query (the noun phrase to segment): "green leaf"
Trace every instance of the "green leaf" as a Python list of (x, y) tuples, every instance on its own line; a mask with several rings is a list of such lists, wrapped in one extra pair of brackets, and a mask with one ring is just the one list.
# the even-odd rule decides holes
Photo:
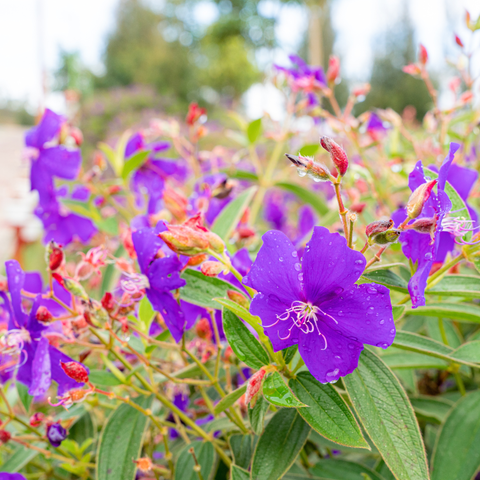
[(119, 232), (118, 225), (118, 221), (113, 215), (112, 217), (104, 218), (95, 221), (95, 225), (99, 228), (98, 229), (110, 235), (116, 236)]
[[(119, 405), (108, 419), (102, 431), (97, 451), (96, 480), (110, 480), (114, 479), (131, 480), (135, 479), (136, 466), (131, 460), (139, 457), (141, 450), (144, 433), (146, 429), (148, 417), (144, 416), (141, 412), (126, 404)], [(143, 408), (150, 408), (153, 400), (153, 396), (148, 397), (140, 397), (134, 401)]]
[(121, 171), (122, 165), (117, 163), (116, 153), (108, 144), (101, 142), (96, 146), (105, 154), (106, 157), (113, 169), (116, 174), (119, 175)]
[(410, 369), (421, 368), (426, 369), (430, 368), (447, 369), (450, 363), (437, 357), (414, 352), (403, 353), (405, 352), (390, 352), (381, 356), (383, 362), (391, 368), (396, 369)]
[(464, 303), (460, 304), (450, 303), (441, 303), (436, 304), (430, 304), (409, 310), (407, 315), (432, 316), (449, 319), (454, 321), (474, 323), (480, 323), (480, 307), (478, 306)]
[(471, 275), (446, 275), (439, 283), (432, 288), (427, 289), (425, 293), (434, 294), (445, 296), (455, 296), (474, 299), (480, 298), (480, 277)]
[[(39, 452), (35, 450), (31, 450), (24, 447), (20, 447), (15, 449), (13, 453), (9, 457), (0, 467), (1, 472), (8, 473), (14, 473), (19, 471), (37, 456)], [(40, 447), (44, 445), (35, 443), (33, 445)]]
[(69, 430), (68, 439), (74, 441), (79, 445), (81, 445), (88, 441), (92, 442), (96, 439), (97, 435), (97, 429), (89, 412), (87, 411), (71, 426)]
[(99, 213), (98, 210), (93, 208), (88, 204), (84, 202), (68, 199), (62, 199), (61, 201), (63, 205), (65, 205), (69, 210), (82, 216), (91, 219), (96, 222), (100, 222), (102, 218)]
[(319, 149), (320, 144), (316, 143), (318, 144), (312, 144), (304, 145), (299, 151), (299, 155), (304, 156), (312, 156), (316, 154)]
[(370, 271), (363, 274), (361, 278), (367, 280), (367, 282), (372, 282), (383, 285), (389, 288), (389, 289), (403, 293), (408, 293), (408, 284), (404, 279), (397, 275), (393, 271), (381, 269), (379, 270)]
[(280, 409), (272, 418), (258, 441), (253, 460), (251, 476), (252, 480), (278, 480), (287, 472), (294, 462), (302, 449), (306, 441), (311, 428), (302, 418), (296, 409), (287, 409)]
[(253, 369), (257, 370), (264, 366), (269, 364), (269, 358), (263, 347), (237, 316), (228, 310), (223, 310), (223, 326), (228, 342), (238, 359)]
[(209, 479), (213, 466), (215, 458), (214, 446), (209, 442), (194, 441), (183, 449), (176, 463), (175, 470), (175, 480), (198, 480), (199, 478), (196, 472), (193, 470), (195, 463), (192, 455), (189, 451), (190, 448), (193, 448), (198, 462), (201, 467), (201, 474), (204, 480)]
[(403, 316), (405, 312), (406, 306), (404, 305), (397, 305), (392, 307), (393, 318), (395, 322), (401, 319)]
[(250, 480), (250, 476), (249, 472), (242, 469), (235, 465), (231, 465), (231, 480)]
[(327, 460), (322, 460), (314, 465), (310, 470), (314, 477), (315, 478), (320, 477), (321, 479), (336, 480), (363, 480), (366, 478), (361, 475), (365, 474), (372, 480), (383, 480), (383, 477), (373, 470), (360, 464), (349, 461), (337, 459), (325, 459)]
[(117, 386), (123, 384), (115, 375), (110, 372), (106, 370), (100, 370), (91, 370), (89, 374), (89, 380), (96, 386)]
[(253, 430), (257, 435), (261, 435), (264, 425), (265, 415), (269, 408), (269, 403), (264, 399), (262, 395), (259, 395), (255, 404), (253, 408), (248, 407), (248, 413), (250, 425)]
[(379, 357), (365, 349), (360, 356), (358, 368), (352, 373), (344, 377), (343, 381), (354, 408), (367, 432), (395, 477), (400, 480), (428, 480), (429, 478), (424, 445), (414, 413), (405, 392), (395, 376)]
[(231, 406), (244, 394), (246, 390), (247, 384), (244, 385), (237, 389), (233, 391), (221, 399), (215, 407), (214, 410), (214, 415), (218, 415), (220, 413), (224, 411)]
[(439, 424), (443, 423), (453, 404), (451, 401), (437, 397), (420, 396), (422, 397), (411, 397), (410, 401), (417, 415), (433, 423)]
[(33, 399), (33, 397), (28, 394), (28, 387), (22, 383), (18, 382), (16, 382), (16, 386), (18, 394), (19, 397), (21, 402), (24, 407), (27, 414), (29, 413), (30, 406)]
[(142, 328), (145, 333), (149, 332), (152, 322), (155, 316), (155, 311), (147, 297), (148, 296), (144, 296), (139, 304), (138, 313), (138, 318), (142, 324)]
[(188, 302), (207, 308), (218, 309), (220, 308), (219, 303), (213, 299), (217, 297), (226, 297), (228, 290), (240, 291), (238, 289), (228, 282), (215, 277), (208, 277), (199, 271), (191, 269), (186, 269), (181, 276), (186, 282), (186, 285), (180, 289), (180, 298)]
[(244, 469), (248, 470), (253, 452), (253, 436), (246, 434), (248, 435), (232, 435), (229, 439), (230, 448), (232, 452), (234, 464)]
[(323, 216), (330, 212), (330, 209), (321, 197), (320, 194), (306, 189), (298, 184), (287, 182), (278, 182), (274, 185), (283, 189), (293, 193), (301, 200), (306, 203), (310, 204), (317, 212), (321, 216)]
[(297, 399), (278, 372), (274, 372), (263, 380), (263, 395), (268, 402), (276, 406), (297, 408), (306, 407), (306, 405)]
[(231, 168), (221, 169), (220, 172), (225, 173), (231, 178), (243, 180), (246, 180), (254, 182), (258, 181), (258, 176), (254, 173), (247, 171), (234, 169), (233, 171)]
[(253, 121), (248, 124), (247, 131), (247, 136), (250, 144), (254, 144), (258, 139), (262, 131), (262, 118)]
[(314, 430), (333, 442), (343, 445), (358, 448), (370, 448), (363, 437), (357, 422), (345, 402), (332, 385), (328, 384), (322, 384), (315, 379), (309, 372), (300, 372), (295, 379), (289, 380), (289, 386), (301, 401), (310, 407), (297, 410), (300, 414)]
[(478, 390), (465, 396), (458, 401), (450, 412), (437, 438), (432, 460), (432, 480), (470, 480), (480, 466), (480, 451), (478, 447), (480, 443), (480, 392)]
[(281, 351), (286, 364), (289, 364), (293, 359), (298, 350), (298, 346), (297, 344), (289, 347)]
[(223, 240), (226, 242), (230, 239), (232, 233), (237, 226), (245, 211), (248, 207), (258, 187), (254, 186), (249, 188), (240, 194), (224, 208), (215, 220), (211, 230), (219, 236)]
[(130, 174), (139, 169), (146, 161), (148, 157), (151, 152), (147, 150), (148, 151), (141, 151), (135, 154), (128, 158), (123, 165), (121, 176), (126, 181)]
[(478, 339), (477, 341), (469, 342), (464, 344), (455, 350), (451, 353), (450, 357), (461, 363), (471, 364), (472, 363), (480, 363), (480, 342)]

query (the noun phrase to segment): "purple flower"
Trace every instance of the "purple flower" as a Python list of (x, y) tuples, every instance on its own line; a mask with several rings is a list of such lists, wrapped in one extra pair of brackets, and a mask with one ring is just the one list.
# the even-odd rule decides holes
[(158, 237), (158, 233), (167, 230), (164, 222), (159, 222), (155, 228), (145, 228), (135, 231), (132, 235), (133, 244), (138, 258), (138, 262), (141, 272), (148, 280), (148, 288), (146, 288), (146, 294), (154, 309), (161, 314), (174, 339), (179, 342), (182, 338), (185, 327), (185, 317), (179, 304), (171, 292), (185, 285), (185, 281), (179, 277), (182, 265), (177, 256), (173, 255), (167, 256), (162, 252), (161, 256), (157, 256), (158, 252), (166, 244)]
[(313, 376), (323, 383), (335, 382), (340, 377), (351, 373), (358, 366), (358, 358), (366, 343), (386, 349), (391, 345), (395, 336), (395, 329), (389, 292), (388, 288), (374, 284), (355, 285), (365, 268), (366, 262), (364, 255), (347, 247), (346, 240), (337, 233), (332, 234), (325, 227), (315, 227), (312, 237), (307, 244), (303, 259), (299, 258), (294, 246), (282, 232), (270, 231), (263, 236), (263, 244), (248, 275), (242, 281), (259, 292), (252, 301), (250, 312), (260, 317), (265, 331), (276, 351), (298, 344), (300, 354)]
[[(452, 207), (451, 201), (445, 191), (445, 187), (450, 168), (459, 145), (451, 142), (449, 153), (443, 162), (438, 174), (437, 193), (432, 192), (423, 209), (421, 215), (416, 220), (423, 218), (436, 218), (436, 225), (432, 236), (411, 230), (404, 231), (400, 236), (400, 241), (402, 245), (402, 250), (405, 256), (417, 264), (417, 270), (410, 280), (408, 286), (412, 302), (412, 308), (425, 305), (424, 293), (431, 268), (438, 254), (441, 236), (441, 232), (445, 231), (444, 222)], [(422, 162), (418, 161), (414, 169), (409, 176), (409, 186), (412, 192), (427, 181), (424, 174)], [(408, 217), (404, 209), (399, 209), (391, 216), (397, 226)]]
[(59, 423), (55, 423), (48, 425), (46, 434), (49, 441), (51, 445), (55, 448), (59, 447), (61, 445), (62, 441), (66, 439), (67, 435), (68, 435), (66, 429)]
[(3, 364), (5, 354), (17, 360), (17, 380), (29, 387), (29, 394), (33, 396), (40, 396), (45, 394), (49, 388), (52, 380), (58, 383), (58, 396), (74, 388), (80, 388), (83, 384), (75, 381), (68, 377), (60, 366), (60, 362), (70, 362), (74, 360), (48, 344), (48, 340), (43, 336), (51, 327), (40, 323), (36, 318), (36, 312), (40, 306), (50, 307), (52, 301), (43, 299), (41, 294), (37, 294), (29, 313), (25, 313), (22, 304), (22, 290), (26, 286), (28, 275), (23, 272), (17, 261), (11, 260), (5, 263), (11, 302), (6, 296), (2, 297), (6, 307), (10, 314), (8, 329), (0, 344), (2, 362)]
[(0, 473), (0, 480), (26, 480), (26, 478), (22, 475), (18, 473)]

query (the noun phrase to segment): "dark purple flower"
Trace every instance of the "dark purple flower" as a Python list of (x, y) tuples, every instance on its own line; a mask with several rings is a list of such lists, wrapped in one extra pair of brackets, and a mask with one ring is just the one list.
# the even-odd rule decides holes
[[(408, 286), (412, 302), (412, 308), (425, 305), (425, 299), (424, 294), (429, 274), (438, 253), (442, 231), (445, 231), (444, 224), (446, 216), (450, 211), (452, 207), (451, 201), (445, 191), (445, 187), (450, 168), (459, 145), (451, 142), (449, 153), (443, 162), (438, 174), (437, 193), (432, 192), (421, 213), (415, 220), (423, 218), (436, 218), (436, 226), (432, 236), (412, 230), (406, 230), (401, 234), (399, 239), (402, 245), (402, 250), (405, 256), (411, 260), (413, 264), (417, 263), (417, 270), (410, 280)], [(414, 169), (409, 176), (409, 186), (412, 192), (427, 181), (424, 174), (422, 162), (418, 161)], [(408, 217), (404, 209), (399, 209), (392, 216), (396, 227)]]
[(0, 480), (26, 480), (26, 478), (22, 475), (18, 473), (1, 473), (0, 471)]
[(182, 265), (177, 256), (173, 255), (166, 255), (162, 252), (161, 256), (157, 257), (158, 252), (166, 244), (158, 237), (158, 233), (167, 230), (164, 222), (159, 222), (155, 228), (144, 228), (133, 232), (132, 239), (138, 259), (138, 263), (142, 274), (146, 276), (149, 285), (146, 289), (146, 294), (154, 309), (161, 314), (174, 339), (179, 342), (182, 338), (185, 327), (185, 317), (179, 304), (171, 292), (185, 285), (185, 281), (179, 277)]
[(40, 396), (45, 394), (50, 386), (52, 380), (58, 383), (58, 395), (62, 395), (73, 388), (80, 388), (83, 384), (73, 380), (66, 375), (60, 366), (60, 362), (72, 362), (72, 359), (50, 345), (47, 339), (42, 335), (54, 327), (38, 322), (36, 318), (37, 309), (41, 306), (51, 307), (52, 300), (44, 300), (40, 294), (36, 295), (29, 313), (25, 313), (22, 304), (22, 290), (25, 286), (28, 275), (23, 272), (17, 261), (11, 260), (5, 263), (11, 302), (6, 297), (2, 297), (10, 314), (8, 329), (1, 345), (2, 350), (0, 354), (3, 362), (3, 356), (7, 355), (17, 359), (17, 380), (29, 387), (29, 394), (33, 396)]
[(59, 423), (54, 423), (47, 426), (47, 437), (51, 445), (55, 448), (59, 447), (61, 445), (62, 441), (66, 439), (68, 434), (65, 428)]
[(388, 288), (374, 284), (355, 285), (365, 268), (366, 262), (364, 255), (347, 247), (346, 240), (337, 233), (332, 234), (325, 227), (315, 227), (312, 237), (306, 247), (304, 256), (301, 260), (293, 245), (283, 233), (269, 230), (263, 237), (263, 244), (249, 273), (242, 281), (259, 292), (252, 301), (250, 311), (261, 318), (264, 329), (276, 352), (298, 343), (300, 354), (313, 376), (323, 383), (335, 382), (340, 377), (350, 373), (358, 366), (358, 358), (366, 343), (386, 349), (391, 345), (395, 336), (395, 329), (389, 292)]

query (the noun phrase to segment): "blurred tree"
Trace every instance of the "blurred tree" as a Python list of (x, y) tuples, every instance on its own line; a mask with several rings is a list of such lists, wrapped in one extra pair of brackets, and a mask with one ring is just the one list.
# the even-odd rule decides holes
[(83, 95), (90, 93), (92, 88), (93, 75), (82, 63), (78, 52), (68, 52), (62, 49), (60, 51), (59, 67), (54, 73), (54, 82), (53, 89), (56, 91), (60, 91), (73, 90)]
[(357, 105), (354, 113), (359, 114), (374, 108), (391, 108), (401, 114), (407, 106), (415, 106), (417, 119), (421, 120), (425, 114), (431, 107), (432, 102), (423, 81), (403, 72), (402, 67), (416, 60), (417, 49), (413, 28), (406, 10), (405, 9), (403, 15), (399, 20), (393, 30), (389, 30), (378, 44), (370, 80), (371, 90), (365, 101)]

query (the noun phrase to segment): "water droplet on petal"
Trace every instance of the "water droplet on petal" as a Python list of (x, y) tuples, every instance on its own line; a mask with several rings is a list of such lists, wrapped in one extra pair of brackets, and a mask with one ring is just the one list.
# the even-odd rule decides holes
[(381, 343), (377, 343), (376, 346), (379, 347), (384, 348), (388, 348), (388, 344), (383, 342), (379, 342)]
[(303, 273), (299, 273), (298, 276), (298, 280), (301, 282), (303, 282)]
[(382, 325), (385, 323), (385, 320), (383, 319), (379, 322), (381, 326)]
[(367, 309), (367, 314), (373, 314), (374, 312), (374, 308), (375, 307), (371, 306)]
[(343, 316), (344, 315), (343, 311), (339, 311), (337, 315), (339, 316)]
[(338, 375), (339, 371), (339, 369), (337, 368), (333, 370), (327, 372), (326, 375), (328, 377), (334, 377)]
[(294, 266), (295, 270), (297, 271), (301, 271), (301, 264), (299, 263), (295, 263)]
[(342, 287), (337, 287), (334, 291), (335, 294), (337, 295), (341, 294), (344, 290)]
[(292, 254), (292, 256), (296, 258), (298, 255), (297, 251), (293, 251)]
[(359, 259), (354, 262), (356, 265), (360, 265), (363, 264), (363, 260)]
[(337, 361), (341, 361), (341, 359), (342, 361), (341, 356), (337, 355), (333, 358)]
[(279, 261), (282, 262), (283, 262), (283, 257), (279, 257)]
[(348, 348), (352, 350), (355, 349), (355, 345), (351, 343), (349, 343), (348, 346)]
[(367, 288), (367, 292), (370, 294), (374, 295), (378, 293), (377, 289), (374, 287), (370, 287), (372, 286), (368, 287)]
[(433, 256), (432, 253), (428, 252), (427, 252), (424, 257), (427, 260), (431, 260)]

